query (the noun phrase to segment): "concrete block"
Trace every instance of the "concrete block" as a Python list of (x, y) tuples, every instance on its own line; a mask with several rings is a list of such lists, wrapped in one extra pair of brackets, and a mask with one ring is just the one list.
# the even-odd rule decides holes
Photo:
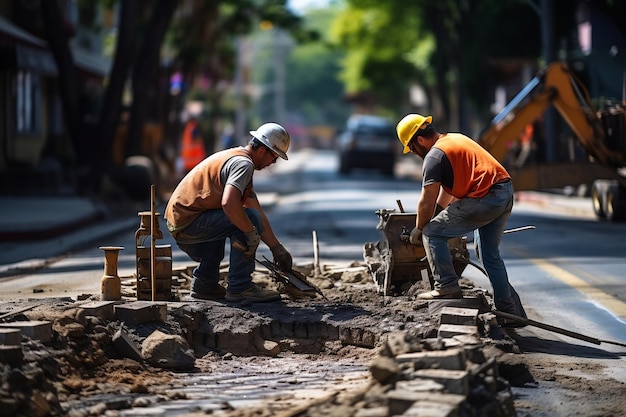
[(389, 415), (402, 415), (416, 403), (422, 401), (431, 402), (437, 404), (447, 404), (457, 409), (466, 398), (466, 396), (454, 394), (430, 392), (415, 392), (396, 389), (387, 393), (386, 396), (388, 400), (389, 408)]
[(23, 363), (23, 353), (21, 345), (0, 345), (0, 362), (13, 367), (20, 367)]
[(388, 407), (382, 406), (378, 407), (362, 409), (359, 409), (354, 416), (355, 417), (385, 417), (389, 416), (389, 411)]
[(447, 324), (443, 324), (439, 326), (438, 333), (438, 337), (443, 338), (450, 338), (459, 335), (478, 335), (478, 328), (475, 326), (459, 325)]
[(435, 368), (440, 369), (461, 370), (465, 370), (465, 355), (462, 349), (448, 349), (450, 350), (416, 352), (403, 354), (396, 356), (396, 361), (399, 363), (413, 363), (414, 369)]
[(409, 407), (401, 416), (414, 417), (457, 417), (460, 415), (459, 411), (459, 407), (452, 404), (431, 402), (432, 401), (418, 401)]
[(19, 329), (22, 335), (41, 342), (44, 343), (49, 342), (52, 338), (53, 333), (52, 328), (52, 323), (49, 321), (15, 321), (17, 322), (0, 323), (0, 328), (13, 328)]
[(412, 380), (405, 380), (397, 381), (395, 385), (395, 389), (414, 392), (443, 392), (445, 388), (443, 385), (433, 380), (423, 379), (416, 379)]
[(450, 370), (442, 369), (420, 369), (410, 374), (418, 378), (433, 380), (443, 385), (448, 393), (467, 396), (469, 392), (469, 372), (467, 371)]
[(80, 307), (84, 310), (87, 316), (93, 316), (98, 317), (104, 320), (110, 321), (115, 318), (115, 309), (114, 311), (115, 301), (93, 301), (81, 305)]
[(491, 308), (484, 296), (480, 295), (475, 297), (465, 296), (460, 299), (449, 299), (433, 300), (428, 302), (428, 306), (429, 314), (434, 315), (438, 315), (444, 307), (448, 307), (465, 308), (478, 309), (481, 314), (491, 311)]
[(148, 301), (138, 301), (129, 303), (115, 305), (115, 316), (117, 320), (136, 325), (154, 321), (165, 322), (167, 318), (167, 304)]
[(476, 326), (478, 318), (479, 310), (474, 308), (463, 308), (447, 306), (441, 309), (440, 324), (467, 325), (472, 326)]
[(0, 345), (4, 345), (15, 346), (21, 344), (22, 336), (20, 330), (16, 328), (0, 328)]

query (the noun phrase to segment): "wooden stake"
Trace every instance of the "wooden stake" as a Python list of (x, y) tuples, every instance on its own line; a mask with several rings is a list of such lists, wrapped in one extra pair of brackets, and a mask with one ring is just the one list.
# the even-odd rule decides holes
[(314, 229), (312, 232), (313, 239), (314, 261), (314, 276), (318, 276), (322, 274), (321, 273), (319, 262), (319, 248), (316, 231)]
[(156, 263), (155, 249), (156, 243), (155, 233), (157, 228), (156, 227), (156, 205), (155, 186), (153, 183), (151, 186), (151, 232), (150, 230), (151, 238), (151, 248), (150, 252), (151, 272), (151, 279), (152, 301), (156, 301), (156, 279), (155, 275)]

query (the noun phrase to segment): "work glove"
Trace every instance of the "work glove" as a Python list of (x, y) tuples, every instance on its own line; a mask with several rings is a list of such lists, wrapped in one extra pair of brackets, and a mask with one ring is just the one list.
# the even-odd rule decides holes
[(409, 242), (414, 245), (420, 245), (422, 240), (422, 231), (416, 227), (414, 227), (411, 231), (409, 237)]
[(281, 243), (269, 249), (272, 253), (274, 259), (274, 263), (281, 268), (285, 270), (291, 270), (293, 263), (292, 257), (288, 251), (284, 247)]
[(253, 227), (252, 231), (248, 232), (244, 232), (244, 236), (246, 240), (247, 249), (243, 251), (245, 256), (250, 258), (254, 258), (257, 249), (260, 243), (260, 236), (256, 228), (257, 227)]

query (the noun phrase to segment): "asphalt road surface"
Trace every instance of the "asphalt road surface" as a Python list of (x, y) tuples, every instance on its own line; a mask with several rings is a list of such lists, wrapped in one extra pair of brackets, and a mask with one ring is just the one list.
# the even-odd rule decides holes
[[(511, 282), (518, 291), (531, 319), (603, 340), (626, 343), (626, 261), (623, 241), (626, 225), (596, 221), (589, 200), (542, 194), (540, 199), (532, 193), (521, 193), (506, 228), (533, 225), (536, 229), (505, 235), (501, 247)], [(317, 237), (321, 262), (327, 264), (345, 264), (363, 260), (363, 244), (380, 239), (375, 211), (382, 208), (397, 208), (398, 199), (406, 211), (414, 213), (420, 189), (419, 166), (411, 155), (402, 157), (393, 179), (368, 171), (356, 171), (346, 176), (337, 175), (337, 158), (333, 151), (306, 151), (296, 152), (288, 161), (283, 161), (255, 175), (255, 185), (276, 233), (298, 263), (311, 263), (314, 255), (313, 230)], [(564, 415), (602, 415), (600, 390), (605, 389), (607, 398), (620, 387), (623, 394), (626, 375), (623, 358), (626, 348), (606, 343), (598, 345), (533, 327), (527, 327), (511, 334), (516, 338), (525, 358), (543, 380), (535, 389), (526, 387), (515, 389), (521, 402), (516, 405), (523, 415), (547, 417)], [(139, 224), (122, 233), (78, 252), (54, 260), (41, 269), (12, 277), (4, 277), (0, 282), (0, 297), (4, 299), (47, 297), (62, 294), (68, 296), (98, 293), (103, 270), (103, 253), (98, 247), (104, 245), (124, 246), (119, 256), (119, 276), (130, 276), (134, 271), (134, 232)], [(172, 244), (174, 268), (193, 264), (186, 255), (177, 249), (161, 221), (164, 239), (157, 244)], [(488, 290), (489, 283), (478, 269), (469, 266), (464, 275)], [(588, 400), (589, 413), (577, 403), (567, 399), (594, 395), (596, 400)], [(261, 245), (258, 256), (270, 256), (269, 250)], [(599, 409), (599, 414), (588, 414)]]

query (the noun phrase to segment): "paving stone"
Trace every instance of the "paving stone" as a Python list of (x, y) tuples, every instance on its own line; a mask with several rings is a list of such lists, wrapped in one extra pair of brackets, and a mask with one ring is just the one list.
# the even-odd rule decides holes
[(426, 392), (415, 392), (396, 389), (387, 393), (387, 397), (389, 406), (389, 415), (402, 415), (417, 402), (424, 401), (442, 405), (442, 409), (446, 405), (450, 405), (454, 408), (457, 409), (466, 398), (466, 396), (454, 394)]
[(438, 337), (443, 338), (450, 338), (459, 335), (478, 335), (478, 328), (475, 326), (459, 325), (447, 324), (443, 324), (439, 326), (438, 333)]
[(115, 316), (117, 320), (136, 325), (154, 321), (165, 322), (167, 317), (167, 304), (149, 301), (137, 301), (132, 303), (119, 304), (114, 306)]
[(21, 344), (22, 337), (21, 333), (19, 329), (7, 328), (0, 328), (0, 345), (11, 345), (13, 346)]
[(52, 338), (52, 323), (49, 321), (15, 321), (17, 322), (0, 323), (0, 328), (15, 328), (19, 329), (22, 335), (41, 342), (44, 343), (49, 342)]
[(456, 370), (465, 370), (465, 356), (463, 350), (459, 349), (448, 349), (450, 350), (416, 352), (403, 354), (396, 356), (395, 360), (400, 363), (413, 363), (415, 369), (432, 368)]
[(438, 403), (427, 401), (418, 401), (412, 405), (403, 413), (400, 415), (410, 417), (458, 417), (459, 413), (458, 406), (452, 404), (442, 403)]
[(428, 310), (431, 315), (436, 315), (440, 313), (443, 308), (448, 307), (478, 309), (480, 313), (485, 313), (491, 311), (490, 305), (483, 295), (473, 297), (465, 296), (460, 299), (449, 299), (433, 300), (428, 302)]
[(441, 309), (440, 324), (446, 324), (461, 325), (476, 326), (478, 318), (479, 310), (474, 308), (463, 308), (447, 306)]
[(23, 353), (22, 349), (21, 344), (16, 345), (0, 345), (0, 363), (4, 363), (13, 367), (18, 367), (22, 365), (23, 361)]
[(115, 311), (114, 307), (116, 303), (113, 301), (94, 301), (79, 305), (85, 311), (86, 315), (98, 317), (104, 320), (110, 321), (114, 319), (115, 315)]
[(397, 381), (395, 385), (396, 389), (401, 390), (416, 392), (443, 392), (445, 388), (443, 385), (433, 380), (423, 379), (417, 379), (413, 380), (407, 380)]
[(363, 409), (358, 410), (354, 416), (355, 417), (386, 417), (389, 415), (389, 411), (388, 407), (383, 406), (379, 406), (381, 407), (378, 407)]
[(419, 369), (411, 374), (417, 378), (422, 378), (431, 379), (443, 385), (449, 393), (467, 396), (469, 392), (469, 372), (467, 371), (450, 370), (442, 369)]

